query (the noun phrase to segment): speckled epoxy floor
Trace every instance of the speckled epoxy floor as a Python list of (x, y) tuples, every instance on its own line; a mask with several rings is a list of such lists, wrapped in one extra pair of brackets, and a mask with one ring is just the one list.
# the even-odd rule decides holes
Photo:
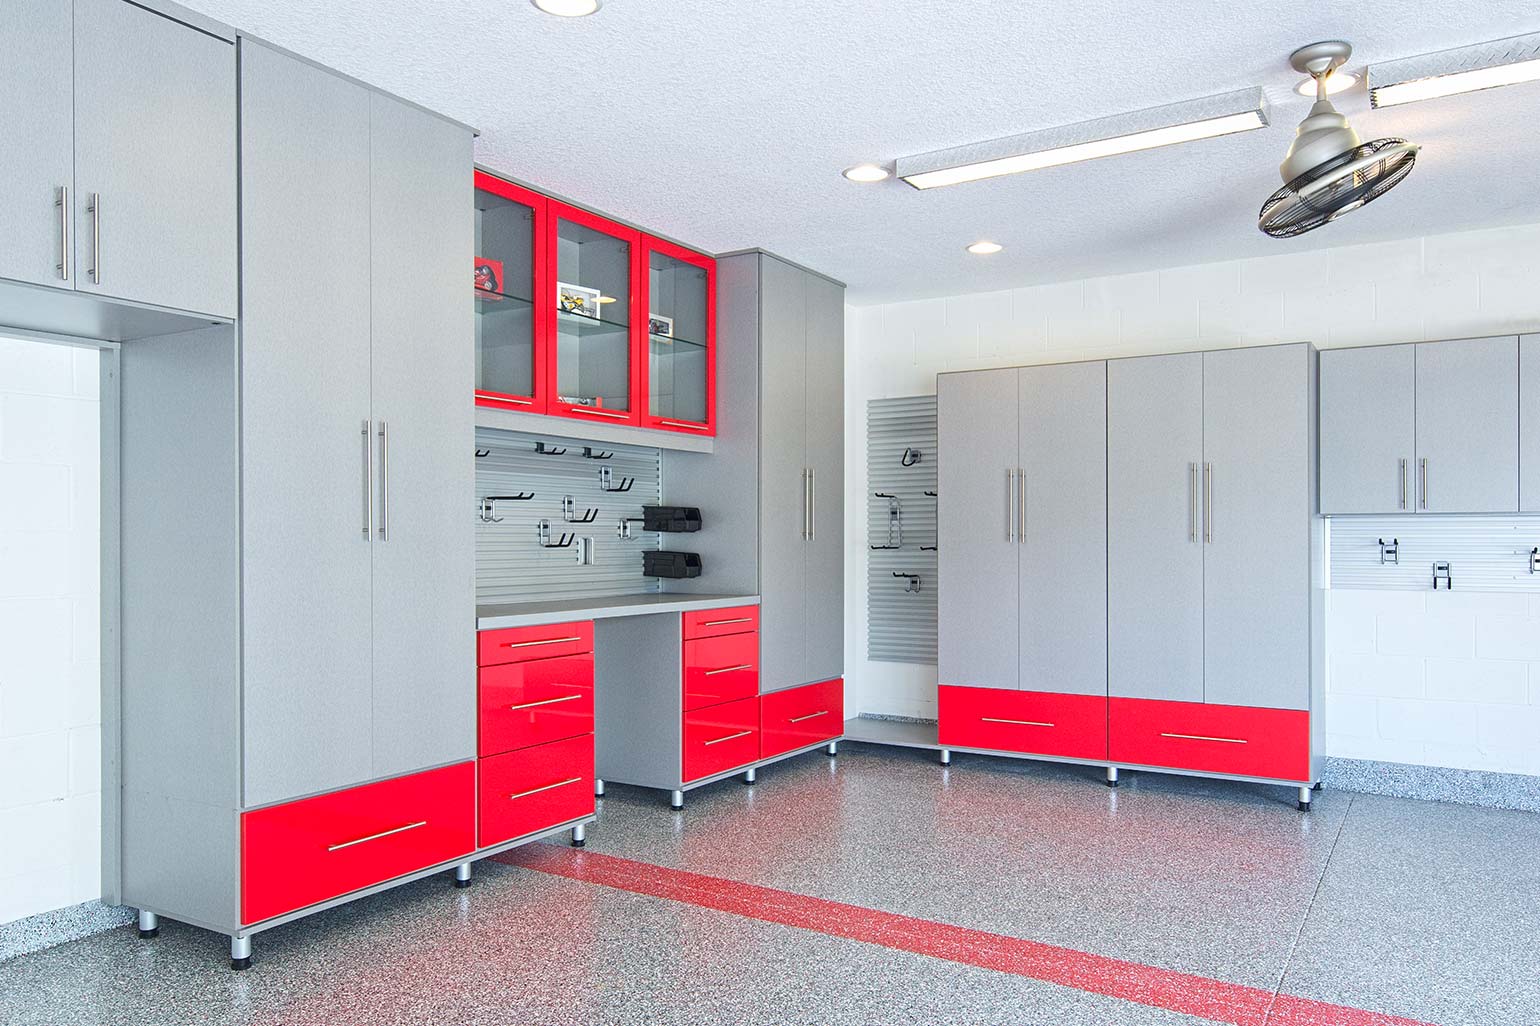
[[(1540, 1010), (1540, 816), (1325, 792), (1309, 815), (1296, 814), (1289, 790), (1132, 773), (1115, 792), (1100, 786), (1096, 771), (958, 755), (944, 771), (929, 753), (846, 745), (837, 761), (814, 754), (761, 770), (753, 788), (729, 781), (691, 792), (684, 813), (671, 813), (664, 794), (612, 786), (588, 835), (590, 850), (1172, 969), (1452, 1026), (1533, 1026)], [(1058, 985), (494, 863), (482, 863), (472, 889), (456, 892), (444, 878), (418, 882), (257, 936), (253, 970), (230, 973), (223, 938), (168, 921), (150, 943), (123, 928), (0, 964), (0, 1023), (647, 1023), (966, 1023), (1139, 1026), (1203, 1021)]]

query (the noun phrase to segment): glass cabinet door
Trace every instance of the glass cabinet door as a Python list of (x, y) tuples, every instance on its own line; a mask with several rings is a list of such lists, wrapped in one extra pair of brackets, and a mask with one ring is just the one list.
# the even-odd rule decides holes
[(707, 257), (653, 237), (644, 237), (648, 298), (646, 321), (646, 367), (647, 403), (644, 426), (709, 435), (714, 431), (715, 347), (715, 262)]
[(589, 421), (639, 424), (638, 408), (634, 400), (638, 384), (633, 342), (635, 302), (633, 285), (640, 248), (638, 232), (579, 210), (552, 203), (555, 280), (549, 288), (555, 321), (552, 386), (549, 411)]
[(475, 175), (475, 241), (474, 280), (476, 365), (476, 404), (539, 413), (546, 412), (545, 379), (544, 312), (535, 301), (546, 276), (538, 258), (544, 227), (546, 200), (539, 195), (478, 171)]

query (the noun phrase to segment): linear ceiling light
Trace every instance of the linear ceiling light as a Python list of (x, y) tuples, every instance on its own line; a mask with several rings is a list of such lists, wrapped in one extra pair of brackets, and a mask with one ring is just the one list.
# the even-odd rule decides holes
[(897, 175), (916, 188), (924, 189), (957, 184), (1267, 127), (1267, 106), (1260, 86), (1226, 94), (898, 159), (896, 166)]
[(1371, 105), (1377, 108), (1518, 83), (1540, 80), (1540, 32), (1371, 66), (1368, 77)]

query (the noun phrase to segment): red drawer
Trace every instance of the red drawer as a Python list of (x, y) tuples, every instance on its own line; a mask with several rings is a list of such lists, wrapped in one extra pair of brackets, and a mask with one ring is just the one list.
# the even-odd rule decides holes
[(484, 757), (594, 732), (594, 656), (588, 654), (485, 667), (479, 671), (479, 754)]
[(938, 691), (938, 742), (944, 746), (982, 749), (1097, 761), (1108, 757), (1107, 697), (942, 685)]
[(759, 691), (758, 650), (759, 635), (755, 632), (702, 638), (685, 641), (683, 645), (683, 708), (687, 710), (755, 696)]
[(478, 665), (485, 666), (593, 652), (593, 621), (569, 623), (478, 631)]
[(682, 614), (684, 639), (703, 638), (757, 631), (759, 624), (759, 606), (743, 606), (736, 607), (686, 612)]
[(474, 763), (468, 762), (249, 812), (241, 815), (242, 878), (241, 883), (241, 922), (254, 923), (470, 853), (475, 847), (475, 796)]
[(843, 679), (835, 679), (824, 682), (775, 692), (761, 696), (761, 758), (767, 758), (839, 737), (843, 732)]
[(556, 826), (593, 813), (595, 809), (594, 786), (594, 747), (592, 734), (483, 759), (479, 763), (480, 826), (479, 841), (482, 848)]
[(1115, 762), (1306, 782), (1309, 778), (1309, 713), (1302, 710), (1283, 710), (1165, 701), (1115, 698), (1110, 701), (1110, 759)]
[(759, 699), (755, 697), (685, 712), (683, 719), (682, 777), (685, 782), (696, 780), (754, 762), (759, 758)]

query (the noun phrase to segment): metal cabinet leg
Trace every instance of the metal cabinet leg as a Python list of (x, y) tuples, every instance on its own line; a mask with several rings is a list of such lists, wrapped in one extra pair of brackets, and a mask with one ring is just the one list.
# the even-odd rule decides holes
[(603, 779), (596, 778), (594, 784), (594, 793), (596, 797), (603, 797), (605, 793), (605, 785)]
[(1119, 772), (1117, 767), (1113, 766), (1108, 766), (1106, 770), (1106, 786), (1116, 788), (1119, 783)]
[(142, 939), (148, 939), (158, 936), (159, 930), (159, 924), (158, 915), (140, 909), (138, 913), (138, 936)]
[(578, 824), (571, 828), (571, 846), (577, 848), (583, 848), (586, 844), (586, 824)]
[(472, 863), (466, 862), (456, 866), (454, 870), (454, 886), (457, 888), (466, 888), (471, 885), (472, 869)]
[(827, 745), (826, 754), (831, 757), (836, 757), (838, 754), (838, 742), (831, 742)]
[(676, 811), (681, 810), (684, 806), (684, 791), (680, 790), (673, 790), (671, 793), (670, 804), (672, 809)]
[(232, 935), (230, 946), (232, 970), (243, 970), (249, 968), (251, 961), (252, 944), (250, 936), (242, 937)]
[(1301, 786), (1298, 790), (1298, 810), (1302, 812), (1310, 811), (1313, 790), (1311, 786)]
[(746, 785), (753, 785), (756, 781), (756, 768), (749, 768), (744, 773), (742, 783)]
[(940, 751), (939, 760), (941, 765), (948, 766), (951, 764), (952, 754), (950, 749), (942, 748)]

